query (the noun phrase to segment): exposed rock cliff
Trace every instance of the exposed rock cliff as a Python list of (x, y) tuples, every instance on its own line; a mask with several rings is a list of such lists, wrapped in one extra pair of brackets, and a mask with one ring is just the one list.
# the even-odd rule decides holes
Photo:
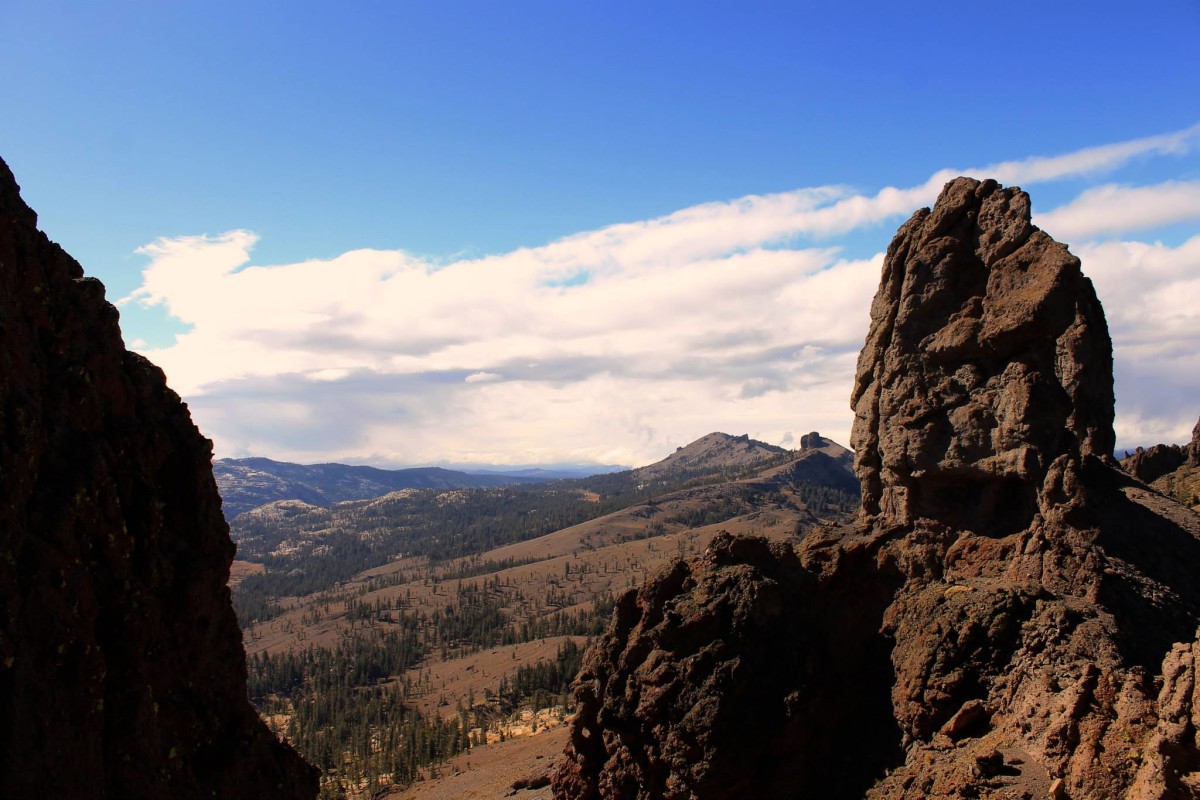
[(622, 600), (609, 631), (588, 653), (575, 690), (580, 709), (554, 789), (559, 798), (731, 798), (735, 797), (916, 798), (982, 797), (1137, 798), (1200, 797), (1200, 695), (1195, 691), (1200, 613), (1200, 517), (1128, 478), (1113, 462), (1111, 347), (1102, 310), (1076, 258), (1030, 224), (1029, 198), (1019, 190), (962, 178), (947, 185), (933, 210), (918, 211), (890, 245), (853, 391), (857, 472), (863, 487), (863, 515), (855, 526), (808, 535), (793, 552), (770, 552), (758, 542), (718, 539), (705, 557), (677, 567)]
[(0, 547), (0, 798), (308, 798), (316, 795), (316, 772), (270, 734), (246, 700), (244, 652), (225, 584), (233, 552), (211, 471), (211, 444), (197, 432), (183, 403), (166, 385), (162, 371), (122, 346), (116, 310), (104, 300), (104, 287), (36, 229), (36, 215), (24, 204), (8, 166), (0, 162)]

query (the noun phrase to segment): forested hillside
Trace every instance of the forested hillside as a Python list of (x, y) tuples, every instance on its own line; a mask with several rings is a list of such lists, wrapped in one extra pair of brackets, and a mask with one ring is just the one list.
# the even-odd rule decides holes
[(324, 506), (343, 501), (371, 499), (401, 489), (436, 489), (477, 488), (539, 482), (546, 479), (536, 475), (476, 474), (434, 467), (427, 467), (390, 470), (333, 463), (305, 465), (260, 458), (219, 459), (213, 463), (214, 476), (222, 497), (225, 516), (231, 520), (241, 514), (265, 504), (282, 500), (297, 500), (305, 503)]
[[(449, 490), (405, 490), (372, 500), (337, 504), (327, 509), (293, 501), (272, 504), (237, 518), (232, 525), (240, 557), (263, 569), (236, 584), (234, 598), (246, 632), (251, 697), (270, 724), (324, 771), (325, 797), (366, 797), (376, 788), (428, 776), (455, 753), (560, 723), (566, 711), (566, 690), (578, 665), (579, 649), (606, 627), (616, 595), (680, 557), (699, 552), (720, 527), (788, 539), (811, 527), (843, 518), (857, 503), (843, 450), (816, 447), (800, 452), (766, 448), (740, 437), (709, 436), (702, 449), (718, 457), (674, 459), (669, 468), (636, 470), (533, 486)], [(749, 453), (749, 458), (730, 460), (731, 451)]]

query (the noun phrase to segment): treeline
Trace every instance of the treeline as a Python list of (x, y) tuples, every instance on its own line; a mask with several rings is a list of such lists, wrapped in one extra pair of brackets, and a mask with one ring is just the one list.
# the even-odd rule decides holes
[(584, 649), (569, 640), (558, 646), (555, 659), (551, 661), (543, 660), (531, 665), (521, 665), (511, 681), (506, 677), (502, 678), (498, 691), (498, 700), (503, 708), (514, 709), (527, 701), (534, 711), (557, 705), (568, 707), (570, 702), (570, 685), (581, 668)]
[(459, 715), (445, 720), (437, 714), (423, 714), (406, 702), (402, 690), (396, 686), (376, 686), (354, 690), (304, 694), (292, 703), (290, 721), (284, 733), (299, 753), (323, 772), (321, 797), (331, 799), (352, 796), (372, 796), (381, 786), (411, 783), (420, 776), (422, 770), (441, 763), (472, 747), (470, 725)]
[(238, 546), (238, 558), (264, 564), (266, 572), (247, 576), (235, 589), (235, 607), (244, 626), (253, 620), (265, 621), (280, 613), (272, 602), (282, 597), (307, 595), (333, 587), (359, 573), (401, 557), (425, 557), (433, 565), (480, 554), (500, 546), (533, 539), (679, 490), (740, 479), (793, 459), (793, 453), (785, 453), (735, 470), (675, 470), (670, 476), (648, 480), (631, 470), (543, 484), (485, 489), (415, 490), (374, 500), (338, 504), (330, 509), (315, 507), (239, 515), (231, 524), (231, 535)]
[(834, 487), (805, 483), (795, 485), (793, 489), (805, 505), (815, 513), (830, 513), (838, 515), (851, 514), (857, 510), (860, 504), (860, 495), (856, 492), (850, 492)]
[(374, 684), (389, 677), (402, 674), (420, 662), (428, 654), (429, 646), (419, 633), (420, 625), (419, 619), (402, 616), (399, 628), (342, 640), (334, 649), (313, 646), (300, 650), (268, 655), (264, 653), (248, 656), (248, 692), (252, 701), (263, 704), (272, 696), (291, 697), (300, 690), (322, 693)]
[(417, 711), (412, 702), (434, 692), (428, 672), (417, 669), (423, 660), (437, 652), (444, 658), (466, 655), (487, 648), (561, 636), (594, 637), (604, 630), (616, 603), (610, 593), (598, 598), (592, 608), (548, 613), (529, 611), (519, 619), (509, 619), (504, 607), (521, 600), (519, 593), (494, 581), (459, 583), (451, 602), (431, 613), (403, 608), (395, 601), (347, 600), (346, 617), (352, 629), (335, 647), (310, 646), (292, 651), (248, 657), (248, 694), (268, 721), (286, 718), (286, 724), (274, 723), (304, 757), (324, 771), (323, 796), (341, 798), (347, 788), (414, 781), (419, 772), (483, 742), (486, 732), (497, 727), (499, 717), (527, 703), (537, 709), (564, 702), (568, 685), (578, 670), (581, 652), (572, 641), (560, 646), (555, 660), (518, 667), (512, 681), (503, 681), (499, 695), (486, 704), (467, 703), (451, 720)]

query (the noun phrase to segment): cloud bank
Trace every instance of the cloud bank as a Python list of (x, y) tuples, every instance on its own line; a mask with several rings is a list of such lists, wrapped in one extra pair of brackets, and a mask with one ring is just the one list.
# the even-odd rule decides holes
[[(138, 250), (149, 259), (140, 288), (119, 302), (130, 309), (158, 307), (190, 327), (169, 347), (143, 352), (164, 369), (221, 456), (264, 455), (298, 461), (336, 460), (375, 464), (584, 462), (643, 464), (711, 430), (744, 433), (775, 443), (790, 442), (811, 429), (848, 441), (850, 383), (892, 224), (933, 201), (946, 180), (960, 173), (997, 177), (1007, 185), (1102, 176), (1141, 160), (1190, 155), (1200, 138), (1200, 125), (1177, 133), (967, 170), (941, 170), (917, 186), (864, 194), (844, 186), (825, 186), (696, 206), (656, 219), (619, 224), (508, 253), (438, 264), (401, 251), (355, 250), (333, 259), (274, 265), (253, 265), (254, 232), (160, 239)], [(1097, 285), (1112, 325), (1118, 368), (1118, 440), (1127, 445), (1182, 439), (1200, 411), (1200, 326), (1193, 299), (1200, 296), (1200, 235), (1176, 246), (1112, 238), (1129, 231), (1200, 222), (1200, 182), (1177, 181), (1150, 185), (1090, 185), (1065, 204), (1035, 216), (1050, 233), (1072, 243)], [(845, 257), (848, 238), (875, 243), (873, 257)]]

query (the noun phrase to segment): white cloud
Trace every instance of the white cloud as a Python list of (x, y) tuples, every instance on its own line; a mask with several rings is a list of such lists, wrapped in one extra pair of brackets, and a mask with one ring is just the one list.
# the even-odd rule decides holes
[(1177, 247), (1119, 240), (1075, 248), (1103, 304), (1114, 344), (1118, 417), (1116, 424), (1119, 448), (1162, 442), (1186, 441), (1200, 411), (1200, 305), (1200, 234)]
[(1001, 162), (979, 170), (978, 174), (990, 176), (1005, 184), (1030, 184), (1074, 176), (1082, 176), (1106, 172), (1123, 165), (1138, 157), (1158, 155), (1183, 155), (1192, 151), (1200, 141), (1200, 123), (1180, 131), (1083, 149), (1063, 155), (1048, 157), (1033, 157), (1019, 161)]
[(1035, 222), (1054, 237), (1067, 241), (1078, 241), (1101, 235), (1156, 227), (1188, 220), (1200, 220), (1200, 181), (1188, 182), (1169, 181), (1158, 185), (1133, 187), (1110, 184), (1086, 190), (1071, 202), (1047, 213), (1037, 215)]
[[(832, 185), (695, 206), (660, 218), (611, 226), (513, 252), (437, 265), (400, 251), (356, 250), (330, 260), (268, 266), (251, 265), (252, 232), (160, 240), (139, 250), (150, 259), (141, 288), (120, 302), (160, 307), (192, 327), (170, 347), (145, 352), (166, 371), (221, 455), (262, 454), (299, 461), (334, 459), (383, 463), (480, 462), (503, 463), (565, 462), (646, 463), (713, 429), (780, 442), (797, 430), (816, 430), (848, 444), (850, 381), (882, 263), (882, 253), (863, 259), (842, 258), (838, 236), (857, 230), (884, 249), (892, 227), (879, 224), (931, 203), (954, 171), (945, 170), (910, 189), (887, 187), (869, 196)], [(1198, 322), (1180, 298), (1196, 297), (1193, 244), (1177, 249), (1127, 242), (1093, 246), (1083, 254), (1086, 272), (1095, 274), (1117, 335), (1119, 364), (1126, 348), (1157, 364), (1183, 365), (1180, 344), (1192, 344)], [(1198, 129), (1047, 158), (1001, 163), (974, 173), (1027, 183), (1113, 168), (1136, 157), (1189, 149)], [(1099, 189), (1041, 218), (1080, 229), (1078, 209), (1106, 206)], [(1166, 406), (1149, 401), (1129, 411), (1150, 422), (1129, 430), (1145, 431), (1164, 418)], [(1162, 202), (1142, 217), (1167, 214)], [(1138, 311), (1152, 301), (1161, 314)], [(1165, 185), (1144, 190), (1158, 199)]]

